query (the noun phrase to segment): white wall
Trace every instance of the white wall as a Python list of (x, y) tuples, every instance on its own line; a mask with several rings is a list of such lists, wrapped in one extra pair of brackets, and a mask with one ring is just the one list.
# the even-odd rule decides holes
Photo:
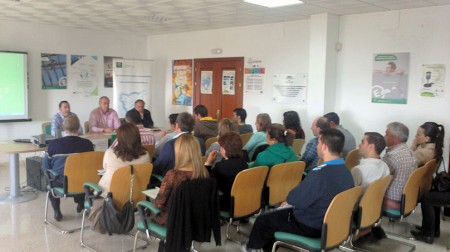
[[(422, 76), (421, 64), (445, 64), (448, 72), (450, 68), (450, 6), (441, 6), (437, 7), (426, 8), (358, 15), (342, 16), (340, 22), (340, 40), (343, 46), (338, 58), (338, 77), (336, 95), (336, 110), (341, 116), (343, 125), (354, 133), (358, 141), (365, 131), (375, 131), (384, 133), (385, 127), (389, 122), (396, 121), (402, 122), (408, 126), (410, 131), (409, 144), (413, 140), (418, 126), (427, 121), (433, 121), (444, 125), (447, 131), (444, 154), (446, 160), (449, 152), (450, 118), (448, 111), (450, 107), (449, 92), (450, 75), (446, 75), (446, 97), (437, 99), (419, 97), (419, 88)], [(375, 104), (371, 102), (372, 60), (374, 53), (388, 53), (390, 52), (410, 52), (410, 68), (409, 75), (408, 100), (406, 105), (384, 104)]]
[(19, 138), (25, 138), (41, 132), (41, 122), (50, 120), (58, 110), (58, 103), (62, 100), (68, 100), (71, 104), (72, 111), (78, 114), (82, 122), (88, 120), (89, 112), (98, 105), (98, 97), (80, 97), (71, 95), (68, 90), (41, 90), (41, 53), (51, 53), (93, 55), (98, 56), (99, 64), (98, 75), (99, 95), (107, 95), (112, 99), (112, 88), (104, 88), (103, 79), (103, 56), (121, 56), (127, 58), (141, 59), (146, 57), (147, 41), (146, 36), (138, 36), (130, 34), (119, 34), (107, 32), (92, 31), (70, 28), (5, 21), (1, 20), (0, 25), (0, 50), (13, 51), (24, 51), (29, 53), (28, 63), (29, 77), (29, 112), (32, 122), (7, 123), (0, 123), (0, 140)]
[[(274, 122), (282, 122), (282, 112), (289, 110), (294, 110), (300, 113), (301, 119), (306, 118), (307, 112), (307, 106), (272, 103), (272, 75), (277, 74), (308, 73), (309, 47), (309, 21), (297, 21), (291, 22), (233, 28), (156, 36), (150, 36), (148, 40), (148, 58), (155, 59), (156, 63), (155, 69), (158, 74), (156, 83), (161, 87), (154, 91), (160, 97), (164, 97), (164, 113), (155, 114), (155, 117), (168, 123), (167, 117), (170, 113), (187, 111), (192, 113), (192, 107), (172, 105), (171, 100), (172, 71), (171, 66), (172, 60), (202, 58), (235, 57), (243, 57), (263, 60), (263, 65), (266, 69), (264, 81), (264, 95), (244, 94), (244, 107), (248, 113), (247, 123), (254, 124), (257, 114), (264, 112), (269, 113)], [(214, 48), (222, 48), (224, 52), (220, 55), (214, 55), (209, 52)], [(309, 127), (311, 123), (304, 120), (301, 125), (306, 128), (305, 132), (310, 133)]]

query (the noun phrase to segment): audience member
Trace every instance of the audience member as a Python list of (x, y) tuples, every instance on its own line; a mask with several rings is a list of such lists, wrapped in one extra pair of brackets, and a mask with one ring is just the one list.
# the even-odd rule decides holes
[(249, 167), (266, 166), (270, 168), (274, 165), (287, 162), (298, 161), (297, 155), (295, 153), (292, 146), (294, 135), (285, 129), (283, 125), (275, 123), (270, 125), (267, 130), (266, 137), (269, 147), (262, 152), (257, 155), (255, 162), (247, 164)]
[(99, 100), (99, 107), (93, 110), (90, 114), (89, 118), (89, 122), (90, 132), (95, 132), (93, 133), (99, 132), (110, 133), (119, 128), (120, 122), (117, 113), (114, 109), (109, 108), (110, 102), (109, 98), (105, 96), (101, 96)]
[(388, 166), (391, 174), (393, 175), (393, 179), (387, 190), (384, 201), (384, 208), (393, 209), (400, 209), (400, 201), (404, 185), (414, 169), (417, 168), (416, 158), (413, 152), (406, 144), (408, 139), (409, 131), (405, 125), (399, 122), (392, 122), (387, 125), (385, 138), (387, 147), (383, 160)]
[[(47, 149), (42, 166), (45, 169), (52, 169), (58, 173), (58, 178), (50, 183), (55, 187), (62, 187), (64, 184), (64, 167), (67, 156), (65, 157), (58, 157), (58, 155), (84, 152), (95, 151), (92, 142), (86, 139), (78, 137), (80, 122), (76, 115), (72, 114), (64, 118), (63, 126), (64, 132), (64, 137), (56, 139), (50, 142)], [(54, 210), (54, 217), (56, 221), (61, 221), (63, 217), (60, 208), (60, 198), (54, 197), (50, 192), (49, 199)], [(80, 196), (75, 196), (74, 200), (77, 204), (77, 213), (81, 212), (84, 208), (84, 195)]]
[[(175, 155), (174, 148), (176, 139), (180, 136), (184, 134), (191, 134), (195, 124), (195, 120), (192, 115), (186, 112), (181, 112), (176, 119), (175, 130), (177, 133), (174, 138), (166, 142), (163, 147), (159, 155), (156, 159), (153, 164), (153, 173), (158, 175), (165, 176), (169, 170), (174, 168), (175, 164)], [(205, 145), (202, 139), (197, 137), (201, 148), (201, 157), (205, 152)]]
[(338, 115), (334, 112), (332, 112), (325, 114), (324, 117), (327, 118), (330, 124), (330, 128), (335, 128), (342, 132), (344, 134), (345, 138), (345, 142), (343, 150), (343, 157), (345, 158), (349, 152), (355, 149), (356, 149), (356, 141), (354, 137), (351, 132), (350, 132), (341, 125), (340, 124), (340, 119)]
[(106, 196), (110, 189), (111, 180), (114, 173), (118, 169), (128, 165), (136, 164), (149, 163), (150, 159), (149, 154), (141, 143), (141, 139), (138, 128), (134, 125), (130, 123), (125, 123), (119, 127), (117, 131), (117, 138), (118, 144), (114, 147), (106, 150), (103, 161), (103, 167), (105, 171), (99, 182), (99, 185), (102, 189), (102, 195)]
[[(143, 125), (138, 111), (134, 110), (129, 110), (126, 114), (126, 122), (130, 123), (134, 125), (139, 129), (141, 140), (141, 144), (150, 145), (154, 145), (155, 143), (155, 138), (152, 132), (148, 131)], [(111, 148), (114, 148), (118, 143), (117, 139), (116, 139), (111, 146)]]
[(295, 135), (295, 139), (305, 139), (305, 134), (301, 126), (301, 123), (300, 118), (297, 112), (295, 111), (288, 111), (283, 114), (283, 123), (286, 130), (294, 134)]
[(170, 200), (172, 193), (180, 183), (186, 180), (202, 178), (206, 178), (209, 176), (207, 170), (202, 163), (200, 145), (196, 138), (190, 134), (183, 134), (177, 138), (174, 145), (175, 159), (175, 167), (169, 171), (168, 171), (161, 184), (160, 190), (154, 201), (154, 206), (160, 209), (160, 213), (153, 218), (155, 222), (161, 225), (165, 225), (167, 222), (168, 213), (170, 208)]
[(142, 125), (146, 128), (152, 128), (154, 125), (154, 123), (152, 119), (151, 114), (149, 110), (145, 109), (145, 103), (143, 100), (139, 99), (135, 101), (135, 105), (133, 110), (139, 112), (140, 118)]
[(326, 212), (333, 198), (339, 193), (353, 187), (354, 183), (349, 170), (345, 165), (343, 159), (339, 158), (344, 144), (344, 135), (338, 130), (332, 128), (321, 131), (318, 141), (317, 148), (318, 155), (324, 160), (323, 164), (313, 169), (304, 180), (291, 191), (289, 192), (286, 202), (282, 204), (282, 208), (277, 210), (259, 215), (256, 219), (251, 232), (248, 243), (241, 245), (242, 251), (251, 251), (251, 249), (262, 249), (265, 251), (270, 251), (275, 240), (274, 233), (280, 231), (316, 238), (321, 236), (323, 220)]
[[(64, 100), (59, 103), (59, 109), (61, 111), (57, 113), (53, 116), (51, 126), (51, 135), (56, 137), (60, 137), (57, 133), (59, 130), (59, 132), (63, 132), (63, 123), (65, 119), (66, 118), (71, 115), (75, 115), (76, 117), (76, 114), (71, 112), (70, 110), (70, 106), (69, 102)], [(78, 134), (80, 135), (83, 133), (83, 129), (80, 123), (80, 126), (78, 130)]]
[(245, 124), (246, 116), (247, 118), (247, 113), (245, 109), (241, 108), (237, 108), (233, 110), (232, 120), (236, 123), (239, 131), (239, 134), (252, 133), (253, 133), (253, 129), (251, 125), (249, 124)]
[(220, 207), (221, 211), (229, 211), (231, 200), (230, 192), (236, 176), (239, 172), (247, 168), (247, 162), (242, 149), (243, 145), (240, 137), (237, 132), (230, 131), (221, 135), (218, 140), (220, 147), (220, 153), (223, 158), (213, 167), (211, 166), (219, 153), (217, 152), (211, 152), (206, 160), (205, 167), (209, 170), (212, 177), (216, 178), (218, 184), (218, 188), (223, 194), (220, 198)]
[(169, 116), (170, 130), (166, 131), (161, 131), (160, 136), (161, 137), (159, 141), (156, 143), (155, 150), (155, 157), (159, 156), (160, 151), (161, 153), (162, 148), (166, 142), (172, 139), (177, 134), (175, 130), (176, 121), (178, 114), (179, 113), (174, 113), (176, 114), (170, 114)]
[(204, 142), (205, 141), (209, 138), (216, 137), (218, 132), (218, 127), (217, 120), (213, 119), (213, 118), (208, 116), (208, 112), (207, 108), (203, 105), (197, 105), (194, 109), (194, 117), (196, 120), (194, 130), (194, 136), (202, 138)]
[(445, 134), (443, 125), (439, 125), (434, 122), (426, 122), (419, 127), (413, 143), (411, 147), (417, 159), (418, 167), (422, 166), (427, 162), (433, 159), (438, 159), (442, 157), (442, 151), (444, 138), (444, 134)]
[[(235, 123), (229, 119), (223, 119), (219, 122), (218, 131), (218, 135), (217, 137), (218, 139), (223, 135), (229, 132), (239, 132)], [(214, 142), (209, 148), (206, 152), (206, 156), (210, 155), (212, 152), (216, 153), (215, 158), (212, 163), (212, 167), (214, 167), (216, 163), (222, 160), (222, 156), (220, 150), (221, 148), (219, 143), (218, 142)]]
[(302, 156), (301, 157), (300, 161), (304, 161), (306, 163), (305, 172), (308, 173), (312, 168), (316, 167), (317, 164), (319, 160), (319, 157), (317, 151), (318, 137), (321, 131), (325, 130), (330, 128), (330, 125), (328, 121), (325, 117), (318, 117), (314, 119), (314, 120), (311, 127), (312, 133), (313, 131), (314, 138), (310, 140), (307, 144), (304, 152)]
[(380, 155), (386, 146), (385, 140), (383, 136), (376, 132), (366, 132), (364, 136), (359, 145), (359, 155), (363, 158), (360, 160), (360, 164), (352, 168), (351, 171), (355, 184), (355, 186), (361, 186), (365, 187), (374, 181), (390, 174), (389, 168), (385, 162), (380, 159)]
[(267, 144), (266, 133), (266, 132), (268, 128), (271, 124), (271, 119), (269, 115), (265, 113), (261, 113), (257, 115), (255, 124), (256, 130), (258, 132), (255, 132), (244, 147), (243, 149), (247, 151), (249, 158), (250, 161), (257, 147), (263, 144)]

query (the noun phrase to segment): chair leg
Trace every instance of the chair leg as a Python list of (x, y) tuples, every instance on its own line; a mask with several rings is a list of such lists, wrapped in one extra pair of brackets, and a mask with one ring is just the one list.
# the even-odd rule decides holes
[(191, 244), (190, 252), (198, 252), (195, 248), (195, 241), (192, 241), (192, 246)]
[(45, 204), (44, 223), (57, 230), (63, 234), (63, 235), (68, 233), (72, 233), (76, 231), (81, 229), (82, 228), (77, 228), (66, 230), (63, 229), (57, 226), (52, 222), (51, 223), (48, 219), (48, 211), (49, 199), (51, 191), (50, 189), (47, 193), (46, 201)]
[(137, 251), (136, 250), (136, 248), (138, 236), (140, 232), (138, 229), (137, 231), (134, 238), (133, 248), (133, 252)]
[(93, 248), (84, 243), (84, 239), (83, 241), (84, 235), (84, 230), (85, 226), (84, 225), (85, 223), (86, 213), (88, 210), (89, 209), (84, 209), (83, 212), (82, 222), (81, 224), (80, 241), (80, 246), (89, 249), (91, 251), (95, 252), (97, 251)]

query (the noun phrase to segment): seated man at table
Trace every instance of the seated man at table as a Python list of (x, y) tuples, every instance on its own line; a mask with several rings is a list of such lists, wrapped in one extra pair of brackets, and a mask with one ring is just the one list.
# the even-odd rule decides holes
[[(50, 142), (47, 149), (42, 166), (43, 169), (51, 169), (57, 172), (59, 175), (56, 180), (51, 182), (53, 187), (62, 187), (64, 180), (64, 166), (68, 154), (75, 153), (94, 151), (94, 148), (92, 142), (84, 138), (78, 137), (78, 131), (80, 126), (80, 122), (77, 116), (73, 115), (70, 115), (63, 121), (64, 137), (56, 139)], [(63, 217), (60, 208), (60, 199), (53, 197), (51, 193), (49, 199), (54, 210), (54, 217), (56, 221), (61, 221)], [(77, 209), (78, 213), (82, 211), (84, 207), (84, 195), (79, 197), (74, 197), (74, 201), (78, 204)], [(64, 157), (57, 157), (62, 156)]]
[[(57, 113), (53, 116), (51, 126), (51, 135), (54, 136), (58, 136), (57, 132), (63, 132), (63, 123), (66, 117), (70, 115), (75, 115), (76, 117), (76, 114), (71, 112), (70, 109), (70, 105), (68, 101), (62, 100), (59, 104), (59, 108), (60, 112)], [(83, 134), (83, 129), (81, 125), (78, 131), (78, 134)]]
[(241, 247), (242, 251), (252, 251), (252, 249), (262, 249), (265, 251), (271, 251), (272, 246), (275, 241), (274, 234), (279, 231), (291, 233), (316, 238), (321, 236), (323, 220), (328, 207), (333, 199), (337, 194), (353, 187), (354, 183), (350, 171), (345, 165), (344, 160), (340, 158), (340, 154), (344, 145), (344, 136), (338, 129), (327, 129), (320, 132), (318, 139), (317, 150), (319, 157), (325, 160), (323, 164), (312, 169), (302, 182), (289, 192), (286, 202), (282, 203), (282, 208), (275, 211), (265, 213), (258, 216), (255, 221), (247, 243), (243, 243)]
[(154, 125), (154, 123), (152, 119), (151, 114), (149, 110), (145, 109), (145, 103), (143, 100), (139, 99), (135, 101), (135, 105), (133, 109), (130, 109), (139, 112), (141, 122), (145, 128), (152, 128)]
[(114, 109), (109, 108), (110, 102), (109, 98), (106, 96), (102, 96), (99, 100), (99, 107), (93, 110), (90, 114), (89, 118), (89, 122), (90, 132), (98, 133), (99, 132), (108, 133), (112, 132), (120, 127), (120, 122), (117, 113)]
[[(135, 110), (129, 110), (126, 114), (126, 119), (125, 117), (126, 122), (130, 123), (134, 125), (139, 129), (141, 140), (141, 144), (144, 145), (154, 145), (155, 143), (155, 137), (152, 132), (145, 128), (144, 127), (141, 120), (139, 112)], [(111, 146), (111, 148), (115, 147), (118, 143), (117, 139), (116, 139)]]

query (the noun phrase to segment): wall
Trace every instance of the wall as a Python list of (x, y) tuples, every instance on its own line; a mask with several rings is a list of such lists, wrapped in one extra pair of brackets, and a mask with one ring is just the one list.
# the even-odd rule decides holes
[[(156, 36), (150, 36), (148, 40), (148, 58), (155, 59), (156, 63), (157, 81), (161, 88), (154, 90), (158, 97), (164, 97), (164, 112), (158, 114), (151, 112), (160, 120), (164, 120), (168, 124), (167, 118), (170, 113), (187, 111), (192, 113), (192, 107), (172, 105), (171, 100), (172, 60), (183, 59), (228, 57), (241, 57), (257, 59), (262, 59), (266, 72), (264, 80), (264, 95), (244, 94), (244, 107), (248, 113), (247, 122), (253, 125), (257, 114), (262, 112), (269, 113), (274, 122), (282, 122), (282, 112), (289, 110), (294, 110), (300, 113), (301, 118), (307, 118), (307, 106), (301, 105), (279, 104), (272, 102), (272, 74), (308, 73), (309, 45), (309, 21), (290, 22), (204, 31)], [(214, 55), (209, 52), (214, 48), (223, 48), (223, 53), (219, 55)], [(311, 122), (304, 120), (302, 125), (308, 129)], [(304, 131), (310, 134), (310, 129)]]
[(41, 132), (41, 122), (50, 120), (58, 110), (58, 103), (62, 100), (68, 100), (71, 104), (72, 111), (78, 114), (82, 122), (88, 120), (89, 112), (98, 105), (98, 97), (79, 97), (71, 95), (68, 90), (41, 90), (41, 53), (52, 53), (94, 55), (98, 56), (99, 66), (98, 72), (99, 90), (99, 95), (106, 95), (112, 98), (112, 88), (104, 88), (103, 79), (103, 56), (120, 56), (128, 58), (142, 59), (146, 54), (147, 37), (128, 34), (120, 34), (97, 31), (91, 31), (72, 28), (5, 21), (1, 20), (0, 25), (0, 50), (13, 51), (25, 51), (29, 53), (28, 63), (29, 77), (29, 112), (32, 122), (9, 123), (0, 123), (0, 140), (19, 138), (25, 138)]
[[(338, 58), (338, 75), (336, 95), (336, 110), (341, 116), (343, 125), (355, 134), (356, 139), (360, 139), (365, 131), (376, 131), (384, 134), (385, 127), (389, 122), (398, 121), (405, 123), (409, 128), (410, 132), (409, 143), (411, 143), (416, 133), (418, 126), (427, 121), (433, 121), (444, 125), (447, 131), (445, 144), (444, 156), (447, 160), (449, 151), (450, 118), (447, 112), (450, 106), (449, 93), (449, 86), (450, 76), (446, 75), (446, 96), (442, 98), (423, 98), (418, 95), (422, 77), (422, 64), (445, 64), (448, 72), (450, 65), (450, 17), (450, 6), (435, 7), (359, 15), (342, 16), (340, 22), (340, 40), (343, 46)], [(410, 62), (408, 100), (406, 105), (382, 104), (371, 103), (372, 60), (374, 53), (388, 53), (390, 52), (410, 52)]]

